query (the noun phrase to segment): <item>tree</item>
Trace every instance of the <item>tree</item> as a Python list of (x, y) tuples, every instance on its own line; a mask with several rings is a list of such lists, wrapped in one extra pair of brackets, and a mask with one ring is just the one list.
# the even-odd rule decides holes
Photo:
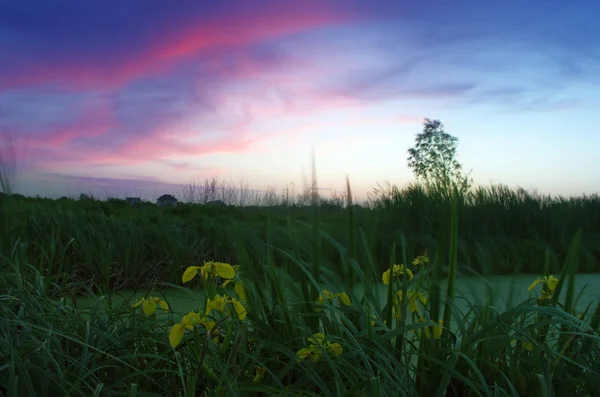
[(423, 131), (416, 136), (416, 143), (414, 147), (409, 149), (408, 165), (415, 174), (417, 178), (422, 180), (429, 186), (448, 192), (452, 189), (456, 188), (463, 193), (469, 189), (470, 183), (468, 175), (463, 175), (462, 170), (462, 166), (456, 158), (456, 152), (458, 140), (457, 138), (445, 132), (443, 124), (438, 120), (432, 120), (425, 118), (423, 125)]

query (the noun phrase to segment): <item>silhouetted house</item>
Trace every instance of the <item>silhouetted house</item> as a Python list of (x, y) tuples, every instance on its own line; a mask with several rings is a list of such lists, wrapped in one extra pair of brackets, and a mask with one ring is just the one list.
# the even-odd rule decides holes
[(133, 205), (141, 203), (141, 199), (138, 197), (127, 197), (125, 200), (127, 203), (133, 206)]
[(83, 193), (81, 193), (80, 196), (80, 200), (95, 200), (95, 198), (90, 193), (90, 195)]
[(176, 206), (177, 204), (177, 199), (171, 195), (167, 194), (163, 195), (157, 199), (157, 205), (160, 206)]

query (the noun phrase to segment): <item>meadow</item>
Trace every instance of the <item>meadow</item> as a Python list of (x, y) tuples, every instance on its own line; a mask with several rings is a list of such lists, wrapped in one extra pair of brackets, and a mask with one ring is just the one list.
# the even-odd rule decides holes
[(555, 198), (500, 186), (476, 189), (464, 195), (429, 190), (415, 183), (404, 188), (378, 187), (368, 201), (356, 205), (349, 190), (341, 199), (271, 200), (268, 205), (211, 206), (191, 203), (163, 209), (148, 202), (132, 206), (121, 200), (56, 200), (5, 195), (0, 198), (0, 304), (0, 395), (13, 396), (197, 396), (278, 395), (285, 396), (600, 396), (600, 299), (600, 197)]

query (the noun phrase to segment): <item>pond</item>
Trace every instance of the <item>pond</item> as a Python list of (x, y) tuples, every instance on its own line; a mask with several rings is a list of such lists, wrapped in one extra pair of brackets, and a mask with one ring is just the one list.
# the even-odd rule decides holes
[[(464, 311), (472, 304), (484, 304), (489, 297), (492, 306), (503, 312), (508, 307), (513, 307), (530, 298), (539, 296), (542, 287), (539, 283), (531, 293), (528, 288), (539, 276), (528, 274), (507, 275), (482, 277), (457, 277), (455, 289), (456, 305)], [(576, 296), (581, 293), (581, 296), (575, 307), (582, 313), (591, 302), (592, 306), (590, 310), (594, 310), (600, 299), (600, 274), (581, 274), (576, 277)], [(447, 280), (443, 279), (440, 286), (442, 297), (446, 292)], [(387, 287), (382, 285), (380, 293), (381, 299), (385, 299)], [(559, 302), (563, 302), (566, 291), (566, 285), (564, 285)], [(357, 287), (356, 291), (361, 293), (364, 288)]]
[[(471, 304), (485, 304), (488, 297), (495, 308), (502, 311), (509, 306), (513, 306), (522, 302), (530, 297), (537, 297), (541, 288), (539, 284), (531, 294), (527, 289), (538, 276), (517, 274), (517, 275), (478, 277), (458, 277), (456, 281), (456, 303), (461, 310), (466, 311)], [(153, 293), (152, 296), (163, 296), (172, 308), (172, 313), (181, 314), (200, 309), (204, 298), (203, 292), (198, 289), (188, 289), (184, 287), (164, 290), (160, 293)], [(595, 310), (596, 305), (600, 300), (600, 274), (582, 274), (577, 276), (576, 285), (576, 294), (582, 293), (576, 306), (578, 313), (586, 310), (587, 306), (591, 303), (590, 311)], [(144, 295), (144, 291), (121, 291), (112, 295), (113, 307), (117, 307), (122, 304), (132, 303)], [(99, 302), (96, 297), (87, 296), (77, 299), (78, 310), (92, 309)], [(385, 301), (388, 286), (380, 285), (379, 295), (381, 300)], [(364, 290), (364, 286), (357, 284), (353, 291), (360, 296)], [(442, 295), (445, 295), (446, 280), (442, 280), (440, 287)], [(561, 296), (564, 297), (566, 285)]]

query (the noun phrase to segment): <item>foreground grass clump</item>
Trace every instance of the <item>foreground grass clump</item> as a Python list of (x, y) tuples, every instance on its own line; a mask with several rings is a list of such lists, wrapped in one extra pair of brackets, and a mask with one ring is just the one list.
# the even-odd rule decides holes
[[(112, 396), (232, 396), (236, 395), (373, 396), (594, 396), (600, 394), (600, 304), (578, 313), (575, 281), (579, 260), (581, 235), (576, 234), (559, 273), (551, 274), (549, 253), (542, 272), (531, 279), (530, 298), (501, 310), (492, 304), (493, 297), (459, 306), (454, 282), (458, 271), (458, 219), (456, 203), (439, 235), (437, 249), (431, 257), (422, 253), (409, 262), (405, 250), (392, 247), (388, 260), (383, 264), (368, 260), (358, 263), (355, 247), (368, 245), (362, 233), (349, 224), (349, 250), (319, 229), (318, 212), (308, 245), (313, 248), (310, 261), (267, 242), (260, 251), (249, 250), (245, 244), (236, 244), (236, 262), (206, 262), (180, 269), (177, 284), (158, 283), (141, 298), (117, 306), (110, 295), (98, 297), (96, 307), (83, 313), (64, 299), (50, 299), (48, 293), (58, 281), (47, 281), (37, 268), (28, 263), (23, 250), (16, 249), (6, 258), (12, 269), (2, 276), (0, 329), (0, 380), (5, 395), (48, 396), (75, 395)], [(168, 287), (197, 289), (203, 292), (195, 310), (180, 313), (163, 292)], [(323, 246), (333, 246), (338, 254), (335, 258), (324, 255)], [(446, 289), (441, 289), (441, 279), (446, 278)]]

